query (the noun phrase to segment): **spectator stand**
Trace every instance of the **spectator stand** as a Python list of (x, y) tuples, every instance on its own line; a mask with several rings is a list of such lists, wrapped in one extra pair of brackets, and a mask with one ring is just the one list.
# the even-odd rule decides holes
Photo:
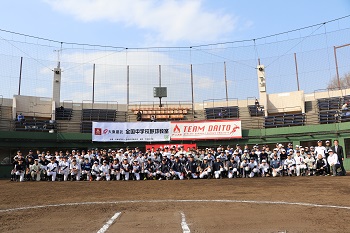
[(55, 108), (55, 119), (57, 120), (61, 120), (70, 121), (72, 119), (73, 113), (73, 101), (71, 101), (65, 100), (60, 107)]
[(270, 113), (266, 118), (265, 116), (264, 128), (272, 128), (283, 127), (300, 126), (304, 126), (306, 121), (306, 114), (301, 111), (292, 111), (289, 109), (294, 109), (297, 107), (295, 106), (289, 108), (277, 109), (279, 111), (276, 113)]
[[(93, 103), (90, 101), (86, 101), (86, 100), (82, 102), (81, 127), (81, 132), (84, 133), (91, 133), (92, 129), (92, 123), (93, 121), (100, 122), (112, 122), (117, 121), (118, 106), (118, 102), (116, 101), (103, 101), (105, 102), (96, 101)], [(125, 113), (124, 115), (124, 122), (125, 120)]]
[[(33, 131), (44, 132), (48, 132), (51, 130), (56, 130), (56, 121), (50, 119), (52, 118), (48, 117), (43, 117), (43, 115), (47, 115), (47, 113), (29, 112), (31, 113), (22, 112), (21, 113), (17, 113), (17, 115), (15, 119), (15, 131)], [(18, 118), (18, 115), (22, 113), (23, 118)]]
[(204, 100), (203, 102), (203, 106), (205, 114), (205, 118), (208, 120), (215, 119), (235, 119), (239, 118), (239, 114), (238, 99), (236, 98), (232, 98), (228, 99), (212, 99)]
[(187, 120), (189, 115), (191, 111), (191, 104), (188, 102), (169, 102), (171, 101), (162, 103), (162, 107), (159, 107), (159, 102), (138, 102), (135, 104), (130, 104), (130, 109), (132, 114), (136, 117), (136, 121), (160, 121), (183, 120)]
[(256, 97), (247, 97), (247, 106), (250, 116), (253, 117), (264, 116), (264, 106), (260, 104)]

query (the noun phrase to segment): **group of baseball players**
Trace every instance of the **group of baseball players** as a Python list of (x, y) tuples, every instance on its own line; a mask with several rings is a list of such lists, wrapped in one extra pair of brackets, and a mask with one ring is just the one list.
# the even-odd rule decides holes
[(256, 145), (251, 148), (247, 145), (242, 148), (237, 144), (235, 148), (229, 146), (225, 147), (198, 149), (194, 148), (186, 150), (182, 147), (167, 147), (147, 150), (143, 152), (138, 148), (130, 149), (93, 149), (89, 150), (55, 151), (53, 155), (48, 151), (34, 153), (31, 149), (26, 157), (19, 150), (13, 160), (13, 169), (11, 173), (11, 181), (76, 181), (83, 180), (87, 181), (136, 180), (203, 179), (240, 178), (288, 176), (337, 176), (346, 174), (343, 164), (344, 154), (343, 149), (335, 139), (332, 147), (329, 140), (324, 147), (322, 141), (318, 141), (317, 146), (303, 147), (289, 143), (285, 148), (283, 144), (278, 144), (271, 150), (268, 145)]

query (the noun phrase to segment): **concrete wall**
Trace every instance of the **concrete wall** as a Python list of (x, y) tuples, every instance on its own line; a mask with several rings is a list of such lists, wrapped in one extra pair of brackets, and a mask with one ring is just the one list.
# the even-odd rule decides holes
[(42, 117), (51, 118), (52, 112), (52, 99), (50, 98), (44, 97), (26, 96), (20, 95), (16, 95), (13, 97), (14, 107), (14, 117), (17, 113), (21, 113), (25, 116), (38, 117)]

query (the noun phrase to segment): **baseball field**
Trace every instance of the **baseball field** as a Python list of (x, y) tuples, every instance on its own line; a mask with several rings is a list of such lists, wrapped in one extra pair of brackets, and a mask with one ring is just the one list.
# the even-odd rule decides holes
[(0, 232), (154, 232), (289, 232), (350, 232), (350, 176), (340, 177), (323, 177), (290, 177), (207, 180), (169, 180), (125, 181), (45, 182), (12, 182), (5, 180), (0, 181), (1, 192), (0, 201)]

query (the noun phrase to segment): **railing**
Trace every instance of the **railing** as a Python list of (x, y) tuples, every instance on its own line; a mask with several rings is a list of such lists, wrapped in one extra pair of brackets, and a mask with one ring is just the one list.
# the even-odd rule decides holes
[[(231, 106), (238, 106), (238, 98), (231, 98), (227, 99), (226, 98), (222, 99), (211, 99), (203, 100), (203, 109), (206, 108), (225, 107), (224, 106), (222, 103), (225, 103), (226, 105), (226, 107)], [(209, 107), (207, 103), (212, 103), (212, 107)], [(215, 106), (215, 102), (216, 104), (217, 102), (221, 103), (217, 106)], [(207, 107), (204, 107), (205, 106)]]
[[(96, 101), (92, 102), (92, 100), (83, 100), (82, 103), (82, 109), (86, 109), (90, 108), (95, 110), (94, 106), (100, 104), (98, 105), (102, 105), (107, 106), (104, 108), (104, 107), (101, 109), (109, 109), (110, 105), (112, 110), (118, 110), (118, 101)], [(86, 107), (86, 105), (92, 106), (90, 107)], [(99, 108), (95, 108), (97, 109), (99, 109)], [(116, 106), (115, 108), (113, 107)]]

